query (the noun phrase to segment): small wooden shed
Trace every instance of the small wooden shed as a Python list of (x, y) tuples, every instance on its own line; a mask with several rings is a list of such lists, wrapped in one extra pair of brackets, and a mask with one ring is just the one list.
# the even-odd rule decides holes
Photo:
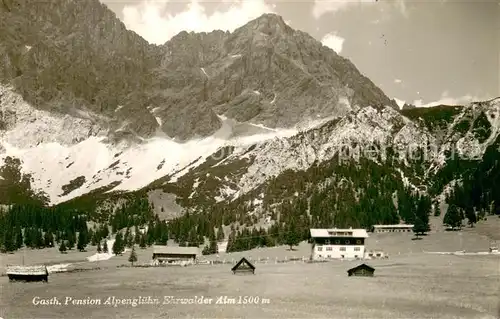
[(232, 270), (233, 274), (236, 274), (237, 272), (246, 273), (250, 273), (255, 274), (255, 266), (249, 262), (246, 258), (243, 257), (231, 270)]
[(28, 282), (33, 281), (41, 281), (48, 282), (48, 271), (46, 266), (7, 266), (7, 270), (6, 272), (8, 277), (10, 281), (24, 281)]
[(366, 264), (362, 264), (348, 270), (348, 276), (358, 276), (373, 277), (375, 269), (372, 267)]

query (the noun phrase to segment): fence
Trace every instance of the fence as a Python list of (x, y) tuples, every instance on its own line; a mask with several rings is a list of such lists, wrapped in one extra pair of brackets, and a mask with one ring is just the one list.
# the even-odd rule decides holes
[[(322, 263), (338, 261), (363, 260), (363, 258), (351, 259), (325, 259), (313, 260), (308, 256), (303, 256), (299, 257), (295, 256), (290, 257), (286, 256), (284, 258), (280, 258), (276, 257), (272, 258), (271, 257), (261, 258), (262, 257), (257, 258), (245, 257), (247, 260), (253, 264), (287, 264), (310, 263)], [(197, 262), (181, 263), (156, 263), (152, 262), (146, 263), (136, 263), (133, 267), (173, 267), (178, 266), (201, 265), (234, 265), (239, 262), (242, 258), (223, 258), (211, 259), (201, 258), (195, 261)], [(385, 259), (389, 257), (386, 255), (382, 257), (366, 258), (369, 259)]]
[[(289, 263), (293, 264), (302, 263), (321, 263), (330, 261), (334, 260), (313, 260), (309, 257), (304, 256), (300, 257), (293, 256), (289, 258), (286, 256), (282, 259), (277, 257), (273, 258), (268, 257), (266, 258), (259, 258), (253, 259), (250, 257), (245, 257), (248, 261), (254, 264), (280, 264)], [(237, 259), (233, 258), (229, 259), (230, 258), (220, 259), (213, 260), (201, 259), (197, 261), (197, 265), (211, 265), (226, 264), (235, 265), (241, 258)]]

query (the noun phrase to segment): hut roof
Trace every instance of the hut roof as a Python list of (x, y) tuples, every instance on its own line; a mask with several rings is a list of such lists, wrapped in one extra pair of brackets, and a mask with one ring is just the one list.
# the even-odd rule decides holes
[(374, 271), (376, 270), (372, 267), (366, 264), (362, 264), (360, 265), (359, 265), (348, 270), (348, 271), (346, 272), (351, 273), (359, 269), (366, 269), (373, 272)]
[(343, 237), (362, 238), (367, 238), (369, 237), (365, 229), (353, 229), (351, 228), (347, 229), (343, 229), (334, 228), (330, 229), (310, 229), (310, 234), (312, 238), (316, 238), (320, 237), (327, 238)]
[(199, 248), (197, 247), (189, 247), (169, 246), (154, 246), (153, 249), (153, 253), (156, 254), (167, 254), (190, 255), (194, 255), (198, 256), (199, 254)]
[(233, 266), (231, 270), (234, 271), (241, 267), (244, 262), (246, 265), (247, 266), (242, 268), (249, 268), (253, 270), (254, 268), (255, 270), (255, 266), (251, 263), (245, 258), (244, 257), (234, 266)]
[(16, 275), (48, 275), (48, 272), (46, 266), (22, 266), (16, 265), (14, 266), (7, 266), (7, 270), (6, 272), (9, 276), (9, 274)]

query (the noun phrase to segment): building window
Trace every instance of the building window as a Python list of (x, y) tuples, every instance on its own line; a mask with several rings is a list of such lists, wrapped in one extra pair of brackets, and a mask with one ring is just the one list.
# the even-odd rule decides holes
[(360, 251), (360, 247), (354, 247), (354, 251)]
[(345, 242), (347, 245), (350, 244), (350, 240), (346, 240), (346, 242)]
[(331, 244), (330, 243), (330, 240), (326, 240), (325, 243), (327, 245)]
[(318, 251), (322, 251), (322, 247), (320, 246), (318, 246), (317, 249)]
[(328, 255), (328, 258), (331, 258), (331, 255)]
[(356, 244), (361, 245), (362, 241), (360, 240), (356, 240)]
[(346, 251), (346, 247), (340, 247), (340, 251)]
[(332, 247), (326, 247), (326, 251), (332, 251)]

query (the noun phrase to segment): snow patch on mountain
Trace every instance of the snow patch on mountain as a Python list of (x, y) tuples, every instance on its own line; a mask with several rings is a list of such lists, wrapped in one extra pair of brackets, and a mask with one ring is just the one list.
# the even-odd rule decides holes
[(44, 143), (58, 143), (64, 145), (71, 145), (84, 140), (92, 136), (103, 135), (105, 131), (89, 119), (73, 117), (69, 115), (62, 115), (55, 113), (36, 109), (23, 100), (21, 96), (13, 91), (11, 87), (4, 86), (0, 85), (0, 119), (3, 127), (0, 131), (0, 139), (1, 143), (6, 143), (17, 148), (29, 148)]
[[(473, 103), (467, 106), (465, 112), (460, 116), (455, 119), (454, 124), (460, 122), (467, 113), (472, 116), (474, 120), (478, 114), (483, 113), (485, 114), (487, 119), (491, 126), (491, 133), (487, 139), (482, 143), (474, 136), (473, 132), (468, 132), (456, 142), (457, 155), (469, 159), (480, 159), (488, 146), (492, 144), (500, 133), (500, 97), (484, 103)], [(482, 130), (482, 128), (478, 128), (477, 129)]]
[[(399, 148), (406, 150), (413, 145), (421, 145), (431, 138), (415, 125), (390, 106), (380, 110), (370, 107), (366, 107), (343, 118), (339, 119), (337, 123), (333, 125), (328, 122), (316, 127), (309, 127), (301, 132), (306, 133), (286, 138), (276, 138), (265, 143), (261, 143), (250, 152), (245, 153), (245, 156), (255, 158), (252, 164), (238, 182), (239, 190), (234, 194), (233, 199), (245, 194), (263, 183), (268, 179), (278, 175), (286, 170), (306, 170), (312, 166), (314, 162), (322, 162), (330, 160), (338, 153), (340, 166), (343, 160), (357, 159), (369, 156), (371, 151), (368, 146), (377, 143), (382, 147), (382, 157), (386, 146), (397, 143)], [(392, 132), (398, 125), (402, 126), (394, 136)], [(231, 156), (238, 157), (237, 152)]]
[[(125, 143), (114, 145), (107, 143), (104, 136), (98, 136), (99, 129), (89, 120), (57, 115), (43, 111), (36, 110), (9, 89), (0, 86), (1, 107), (6, 129), (1, 132), (0, 142), (4, 149), (0, 157), (1, 165), (7, 155), (21, 159), (21, 172), (32, 174), (32, 188), (46, 193), (51, 205), (66, 201), (101, 187), (109, 186), (113, 182), (120, 182), (111, 191), (122, 190), (127, 191), (136, 190), (146, 186), (153, 181), (165, 176), (171, 176), (170, 182), (174, 182), (191, 168), (202, 164), (210, 156), (218, 151), (221, 147), (234, 146), (241, 151), (254, 144), (262, 143), (269, 140), (290, 137), (298, 133), (298, 129), (268, 129), (266, 133), (243, 136), (232, 136), (231, 120), (220, 116), (223, 121), (222, 128), (212, 136), (180, 143), (168, 138), (156, 137), (131, 146)], [(221, 190), (225, 197), (235, 193), (233, 189)], [(75, 181), (79, 181), (75, 187), (64, 193), (62, 187), (71, 188)]]

